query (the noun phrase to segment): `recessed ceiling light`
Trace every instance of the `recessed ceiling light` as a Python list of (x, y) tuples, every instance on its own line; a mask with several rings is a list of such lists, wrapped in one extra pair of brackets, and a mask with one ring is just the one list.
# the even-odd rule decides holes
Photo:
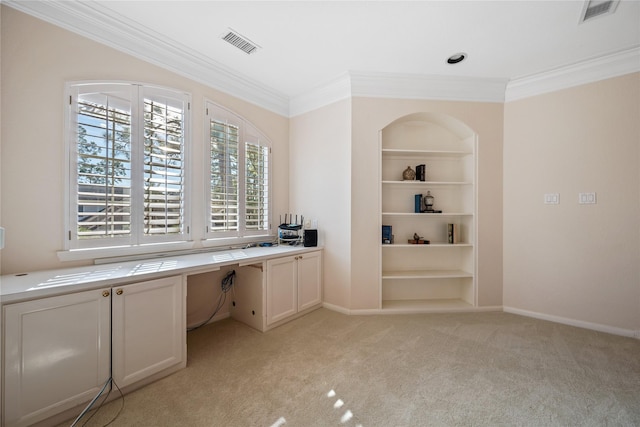
[(461, 62), (466, 59), (467, 55), (468, 54), (464, 53), (460, 52), (453, 55), (448, 58), (447, 61), (448, 64), (457, 64)]

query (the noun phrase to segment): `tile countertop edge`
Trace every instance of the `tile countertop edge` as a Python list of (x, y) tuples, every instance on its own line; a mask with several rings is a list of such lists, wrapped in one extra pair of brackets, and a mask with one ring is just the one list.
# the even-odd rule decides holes
[(92, 265), (12, 274), (0, 276), (0, 303), (6, 304), (35, 299), (127, 284), (182, 274), (197, 274), (209, 271), (214, 271), (229, 265), (245, 265), (262, 262), (270, 259), (322, 250), (322, 247), (305, 247), (275, 246), (205, 252), (186, 255), (153, 257), (148, 259), (108, 264)]

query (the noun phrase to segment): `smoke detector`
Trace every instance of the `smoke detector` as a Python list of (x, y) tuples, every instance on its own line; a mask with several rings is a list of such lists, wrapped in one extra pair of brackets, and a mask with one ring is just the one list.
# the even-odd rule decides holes
[(259, 47), (258, 45), (254, 43), (246, 37), (240, 34), (236, 31), (230, 28), (229, 27), (229, 31), (222, 36), (221, 38), (237, 48), (248, 54), (254, 53)]
[(619, 0), (586, 0), (580, 17), (580, 23), (585, 22), (590, 19), (606, 15), (613, 14), (618, 6)]

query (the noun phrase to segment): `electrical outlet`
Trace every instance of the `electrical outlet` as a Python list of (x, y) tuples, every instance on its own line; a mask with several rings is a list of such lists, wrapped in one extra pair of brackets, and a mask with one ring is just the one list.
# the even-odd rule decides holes
[(317, 219), (313, 219), (311, 222), (311, 228), (314, 229), (318, 229), (318, 221)]
[(311, 220), (307, 219), (305, 219), (304, 224), (304, 228), (306, 229), (310, 229), (311, 227)]

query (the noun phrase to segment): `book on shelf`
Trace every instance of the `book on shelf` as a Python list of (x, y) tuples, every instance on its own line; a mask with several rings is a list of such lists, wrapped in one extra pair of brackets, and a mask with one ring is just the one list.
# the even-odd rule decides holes
[(422, 211), (422, 194), (416, 194), (414, 197), (414, 212), (417, 213), (421, 213)]
[(459, 229), (458, 224), (452, 223), (448, 223), (447, 226), (447, 233), (448, 243), (450, 244), (454, 244), (458, 243), (459, 239)]
[(425, 164), (421, 164), (416, 166), (416, 180), (421, 181), (425, 181), (426, 179), (426, 166)]
[(382, 225), (382, 243), (385, 244), (393, 244), (392, 226), (390, 225)]

